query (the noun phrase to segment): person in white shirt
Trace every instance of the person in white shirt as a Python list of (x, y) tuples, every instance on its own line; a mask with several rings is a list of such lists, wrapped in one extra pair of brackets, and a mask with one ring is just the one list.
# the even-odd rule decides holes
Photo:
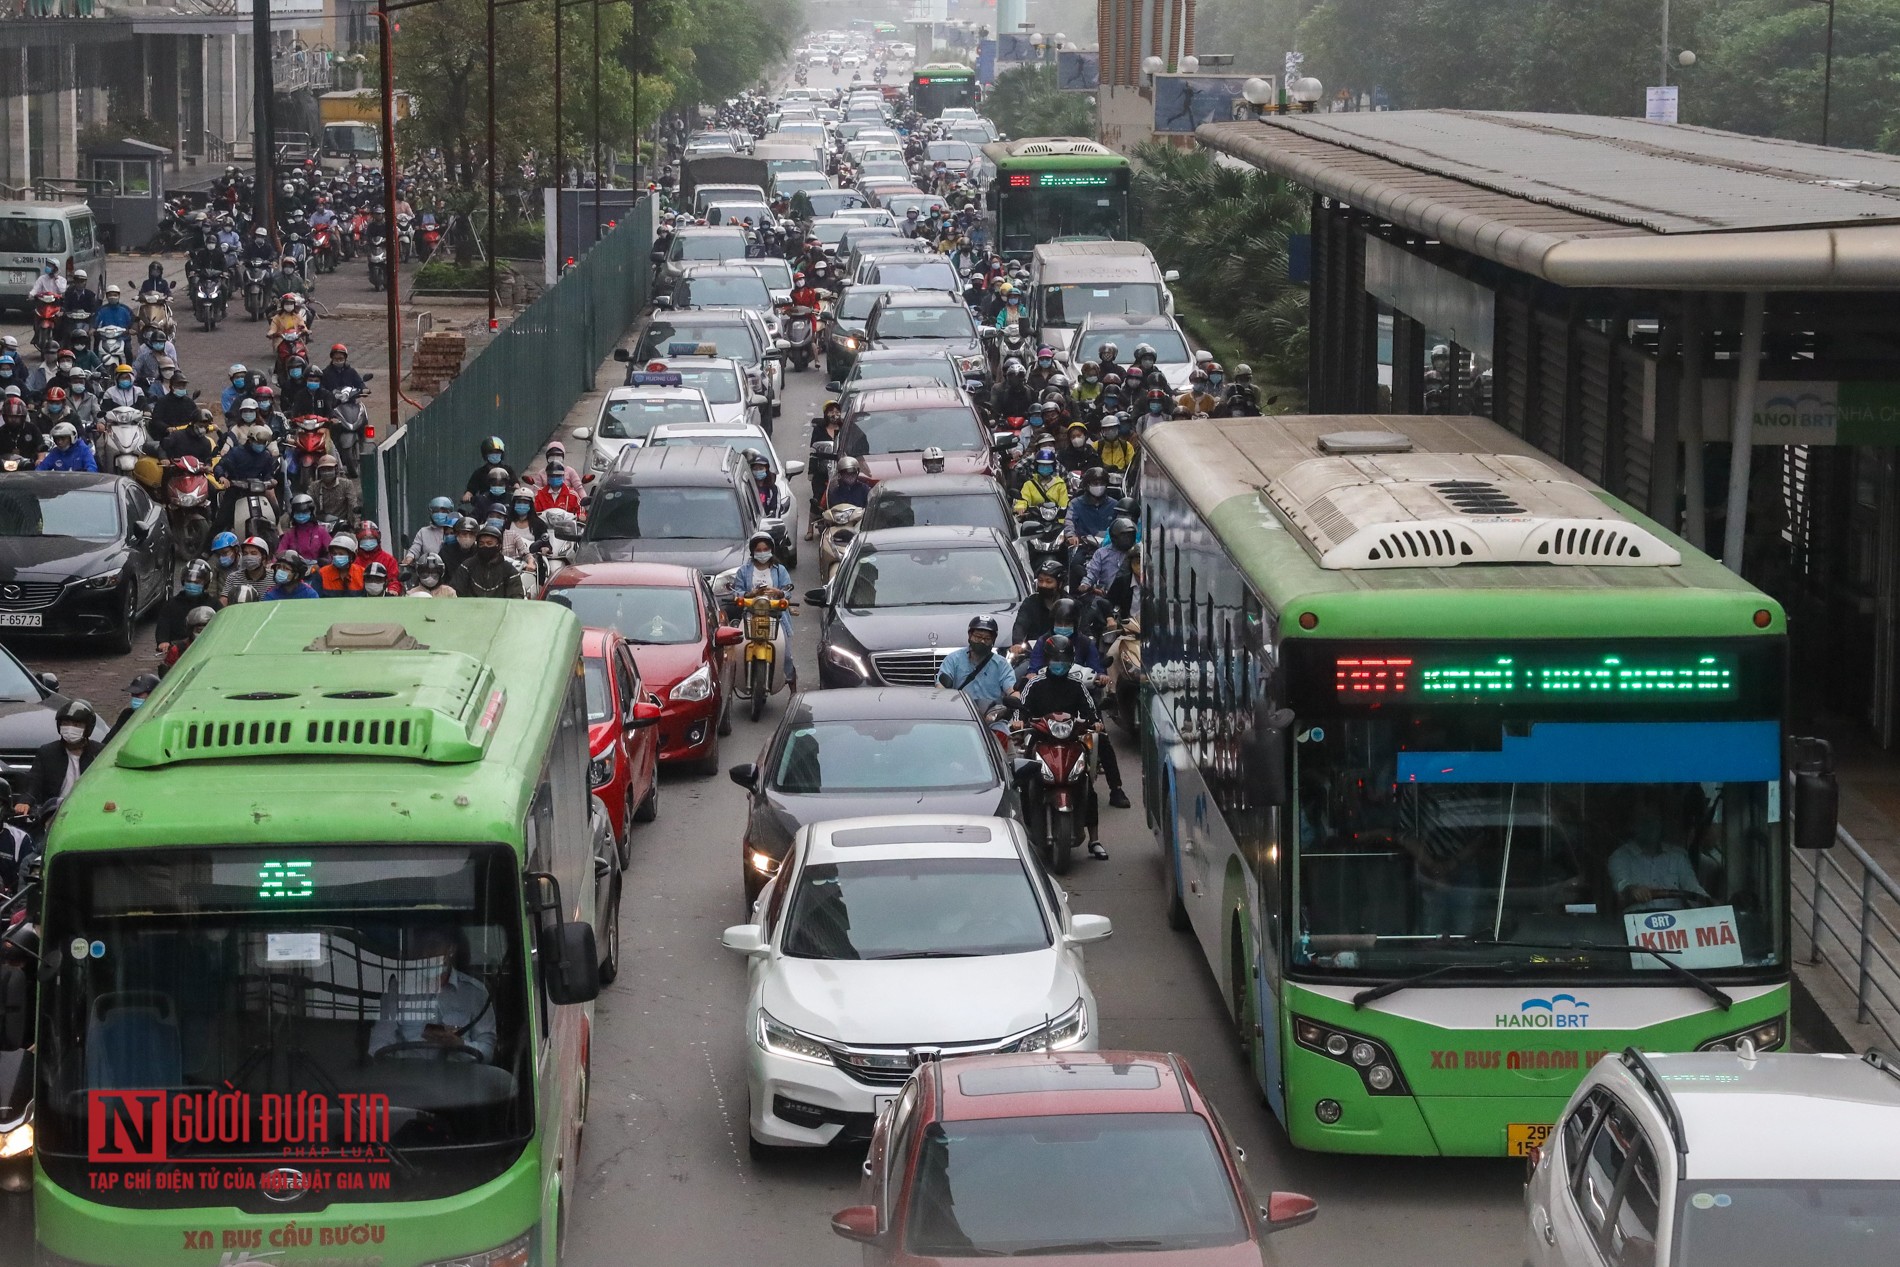
[(491, 1063), (497, 1047), (497, 1026), (490, 993), (480, 981), (456, 968), (460, 938), (453, 927), (426, 927), (410, 937), (404, 969), (389, 976), (369, 1042), (369, 1055), (426, 1056), (433, 1054), (415, 1043), (441, 1049), (445, 1057), (465, 1048)]
[(59, 299), (63, 297), (66, 287), (65, 280), (59, 271), (57, 264), (49, 260), (42, 265), (41, 273), (35, 280), (29, 291), (29, 301), (37, 301), (43, 299)]

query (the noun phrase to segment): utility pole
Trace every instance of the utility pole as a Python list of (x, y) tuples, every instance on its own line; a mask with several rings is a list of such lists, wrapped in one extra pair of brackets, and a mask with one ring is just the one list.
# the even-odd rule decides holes
[(562, 16), (563, 2), (556, 0), (554, 7), (554, 142), (553, 146), (555, 203), (553, 212), (556, 279), (560, 277), (565, 267), (566, 258), (563, 229), (564, 213), (564, 130)]
[(592, 91), (594, 119), (593, 135), (594, 165), (594, 239), (589, 245), (589, 249), (599, 241), (602, 215), (602, 187), (605, 177), (603, 169), (604, 156), (602, 147), (600, 65), (601, 54), (600, 5), (597, 1), (593, 6), (593, 45), (592, 52), (593, 70)]
[(253, 140), (255, 177), (254, 204), (255, 223), (265, 228), (275, 244), (277, 235), (273, 212), (274, 190), (274, 87), (269, 0), (252, 0), (253, 9), (252, 20), (254, 97), (254, 117)]
[[(486, 152), (487, 178), (486, 277), (488, 331), (497, 331), (496, 292), (495, 232), (497, 215), (498, 162), (496, 140), (495, 69), (498, 53), (496, 38), (496, 0), (488, 0), (486, 7), (487, 68), (486, 73)], [(558, 24), (558, 3), (555, 17)]]

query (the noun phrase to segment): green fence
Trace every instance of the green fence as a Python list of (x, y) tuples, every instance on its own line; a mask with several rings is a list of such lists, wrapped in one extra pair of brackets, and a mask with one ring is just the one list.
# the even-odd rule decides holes
[(576, 400), (593, 388), (595, 369), (630, 328), (648, 300), (657, 204), (645, 197), (553, 286), (502, 330), (429, 405), (416, 414), (380, 453), (390, 516), (396, 521), (390, 541), (406, 544), (427, 515), (427, 503), (435, 496), (459, 497), (480, 458), (479, 445), (486, 436), (497, 435), (506, 443), (511, 465), (519, 470), (551, 436)]

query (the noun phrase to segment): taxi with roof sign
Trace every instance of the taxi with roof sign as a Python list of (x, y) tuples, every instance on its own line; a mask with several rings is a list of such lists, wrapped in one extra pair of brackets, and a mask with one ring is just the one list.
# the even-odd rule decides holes
[(768, 429), (770, 400), (750, 387), (743, 364), (732, 358), (718, 356), (716, 346), (704, 343), (688, 355), (672, 355), (629, 366), (625, 385), (632, 386), (645, 375), (670, 373), (678, 376), (681, 386), (697, 389), (705, 396), (715, 422), (721, 425), (751, 424)]
[(572, 438), (585, 444), (587, 455), (578, 462), (588, 481), (612, 468), (623, 450), (642, 446), (654, 428), (663, 424), (710, 425), (716, 420), (703, 390), (685, 386), (683, 374), (672, 371), (638, 371), (629, 375), (629, 384), (611, 389), (602, 400), (595, 425), (575, 430)]

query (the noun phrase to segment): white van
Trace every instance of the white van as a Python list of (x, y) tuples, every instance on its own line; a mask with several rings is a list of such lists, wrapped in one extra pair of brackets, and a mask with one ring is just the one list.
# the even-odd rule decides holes
[(1145, 244), (1121, 241), (1046, 242), (1034, 248), (1030, 270), (1029, 310), (1039, 345), (1054, 348), (1062, 358), (1080, 325), (1089, 315), (1173, 315), (1173, 300), (1167, 284), (1179, 278), (1176, 270), (1162, 271)]
[(75, 269), (86, 269), (89, 286), (97, 292), (103, 285), (104, 253), (91, 210), (86, 204), (0, 200), (0, 307), (26, 308), (30, 288), (47, 260), (55, 262), (67, 277)]

